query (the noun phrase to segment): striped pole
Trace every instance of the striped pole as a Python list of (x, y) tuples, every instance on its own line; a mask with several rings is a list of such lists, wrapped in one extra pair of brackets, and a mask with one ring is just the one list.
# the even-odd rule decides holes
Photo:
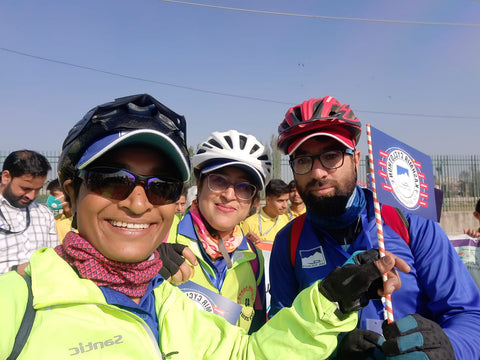
[[(367, 124), (366, 127), (367, 131), (368, 151), (369, 163), (371, 179), (371, 183), (373, 194), (375, 215), (377, 231), (378, 242), (380, 254), (380, 257), (384, 257), (386, 253), (385, 248), (381, 215), (380, 207), (377, 196), (375, 178), (373, 155), (372, 141), (371, 136), (370, 124)], [(385, 294), (385, 300), (386, 310), (385, 317), (389, 324), (394, 321), (393, 313), (393, 309), (390, 294)], [(387, 275), (383, 274), (383, 279), (384, 285), (387, 280)]]

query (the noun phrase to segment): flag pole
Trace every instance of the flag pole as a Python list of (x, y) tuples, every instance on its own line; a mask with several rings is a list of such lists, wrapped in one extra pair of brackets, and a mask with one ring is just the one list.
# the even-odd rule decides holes
[[(376, 222), (378, 242), (379, 247), (380, 257), (384, 257), (386, 253), (385, 248), (383, 232), (383, 228), (381, 216), (380, 205), (378, 201), (376, 189), (375, 176), (373, 156), (373, 152), (371, 134), (370, 124), (366, 124), (367, 133), (368, 149), (369, 167), (370, 169), (371, 183), (373, 194), (375, 216)], [(388, 323), (392, 323), (394, 320), (392, 303), (390, 294), (385, 294), (385, 298), (386, 312), (385, 316)], [(384, 284), (387, 280), (387, 275), (383, 274), (382, 276)]]

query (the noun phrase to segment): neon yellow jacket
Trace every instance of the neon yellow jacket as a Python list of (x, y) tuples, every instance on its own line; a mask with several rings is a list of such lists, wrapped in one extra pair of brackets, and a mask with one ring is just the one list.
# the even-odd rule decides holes
[[(343, 321), (334, 316), (335, 305), (319, 294), (317, 284), (299, 294), (292, 307), (283, 309), (257, 332), (250, 336), (242, 329), (228, 323), (221, 317), (201, 310), (179, 290), (165, 281), (154, 290), (159, 326), (159, 341), (153, 337), (148, 325), (136, 315), (107, 303), (101, 291), (92, 281), (79, 278), (74, 270), (50, 248), (43, 248), (33, 254), (27, 272), (31, 275), (36, 317), (28, 341), (18, 359), (48, 360), (53, 359), (161, 359), (186, 360), (216, 359), (221, 360), (252, 359), (325, 359), (336, 347), (338, 333), (353, 330), (357, 321), (356, 313), (349, 314)], [(27, 288), (24, 280), (15, 271), (0, 276), (0, 306), (2, 325), (0, 340), (0, 359), (6, 359), (10, 353), (25, 310), (27, 299)]]
[[(254, 305), (256, 301), (261, 306), (256, 306), (258, 314), (255, 318), (255, 329), (263, 324), (266, 318), (265, 307), (264, 260), (262, 252), (258, 248), (255, 252), (246, 241), (243, 249), (237, 249), (232, 257), (232, 268), (226, 270), (226, 274), (219, 291), (210, 278), (215, 278), (215, 273), (210, 263), (206, 261), (200, 248), (201, 244), (194, 230), (192, 219), (188, 211), (182, 220), (177, 224), (173, 223), (167, 242), (172, 243), (177, 243), (188, 246), (196, 256), (199, 262), (194, 268), (194, 276), (189, 280), (242, 305), (242, 310), (237, 325), (248, 331), (249, 330), (255, 315)], [(254, 273), (251, 262), (258, 254), (258, 261), (256, 264), (257, 273)], [(260, 288), (261, 294), (257, 294), (257, 288)], [(258, 318), (260, 314), (261, 319)]]

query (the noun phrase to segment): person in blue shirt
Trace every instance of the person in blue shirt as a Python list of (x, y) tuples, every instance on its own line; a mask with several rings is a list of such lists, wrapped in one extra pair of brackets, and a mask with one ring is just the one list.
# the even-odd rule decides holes
[[(356, 185), (360, 154), (357, 147), (361, 132), (361, 123), (349, 106), (330, 96), (309, 100), (289, 109), (279, 128), (278, 148), (289, 157), (298, 191), (307, 206), (307, 211), (292, 264), (290, 239), (293, 221), (277, 234), (271, 256), (270, 268), (271, 318), (283, 307), (288, 307), (299, 292), (343, 264), (356, 251), (378, 248), (377, 234), (372, 193)], [(380, 300), (373, 301), (359, 313), (358, 328), (344, 337), (337, 349), (337, 359), (362, 359), (373, 357), (395, 356), (398, 360), (415, 358), (428, 359), (480, 359), (480, 293), (464, 265), (438, 223), (413, 215), (405, 215), (409, 225), (410, 245), (388, 225), (383, 226), (386, 249), (405, 260), (412, 269), (409, 273), (401, 273), (402, 288), (392, 296), (393, 312), (396, 321), (388, 325), (383, 322), (384, 310)]]

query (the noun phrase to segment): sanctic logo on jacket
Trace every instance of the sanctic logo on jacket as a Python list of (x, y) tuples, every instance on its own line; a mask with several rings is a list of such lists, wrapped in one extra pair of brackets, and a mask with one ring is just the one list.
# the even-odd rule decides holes
[(106, 347), (115, 345), (123, 343), (123, 339), (122, 335), (117, 335), (112, 338), (106, 339), (105, 340), (91, 341), (85, 343), (81, 342), (78, 343), (78, 346), (76, 346), (69, 348), (69, 352), (70, 356), (74, 356), (88, 352), (100, 350)]
[(306, 250), (300, 250), (299, 253), (301, 258), (302, 268), (314, 268), (324, 266), (326, 265), (326, 260), (324, 252), (322, 245), (314, 248)]

